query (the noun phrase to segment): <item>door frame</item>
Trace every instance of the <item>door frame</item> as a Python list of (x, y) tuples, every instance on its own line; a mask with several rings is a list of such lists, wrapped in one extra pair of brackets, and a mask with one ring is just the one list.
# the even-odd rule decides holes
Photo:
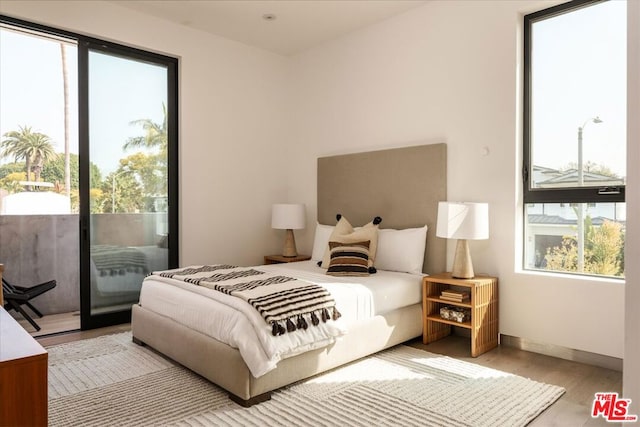
[(78, 41), (79, 126), (80, 228), (80, 265), (81, 329), (84, 330), (131, 322), (131, 309), (97, 314), (91, 314), (90, 239), (91, 232), (90, 213), (90, 152), (89, 135), (90, 131), (89, 114), (89, 51), (93, 51), (162, 66), (167, 67), (167, 110), (168, 142), (167, 146), (168, 224), (169, 229), (168, 240), (168, 268), (178, 267), (178, 119), (177, 115), (178, 105), (178, 60), (174, 58), (104, 41), (81, 37)]
[(168, 206), (168, 268), (176, 268), (179, 264), (179, 198), (178, 193), (179, 189), (178, 98), (178, 70), (179, 62), (177, 58), (131, 47), (15, 18), (0, 14), (0, 22), (27, 30), (77, 41), (78, 63), (78, 142), (80, 207), (79, 220), (79, 252), (81, 329), (84, 330), (130, 322), (132, 309), (91, 316), (90, 247), (90, 208), (89, 197), (90, 187), (89, 128), (88, 57), (89, 49), (120, 56), (126, 58), (164, 66), (167, 68), (167, 96), (168, 144), (167, 148)]

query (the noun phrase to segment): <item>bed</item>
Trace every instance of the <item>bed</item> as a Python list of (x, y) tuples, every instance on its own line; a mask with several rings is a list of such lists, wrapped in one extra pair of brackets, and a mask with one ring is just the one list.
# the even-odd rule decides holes
[[(277, 355), (274, 366), (250, 363), (246, 360), (248, 349), (235, 342), (230, 345), (211, 337), (207, 329), (208, 316), (196, 314), (200, 310), (211, 314), (217, 302), (194, 297), (195, 291), (149, 278), (143, 284), (139, 303), (134, 305), (132, 311), (132, 332), (135, 343), (148, 345), (199, 374), (228, 391), (232, 399), (245, 407), (269, 399), (273, 390), (417, 337), (422, 334), (421, 274), (382, 270), (367, 278), (331, 278), (313, 261), (254, 267), (262, 273), (294, 276), (315, 283), (335, 282), (342, 292), (361, 291), (349, 294), (351, 302), (346, 304), (337, 298), (336, 307), (340, 307), (342, 317), (334, 323), (340, 331), (328, 344), (302, 352), (295, 350)], [(438, 201), (446, 200), (446, 145), (430, 144), (395, 149), (318, 158), (318, 223), (330, 226), (336, 223), (335, 213), (341, 213), (355, 225), (367, 224), (374, 215), (383, 218), (382, 229), (414, 230), (426, 227), (426, 251), (423, 246), (422, 273), (445, 271), (445, 241), (434, 236)], [(396, 253), (396, 259), (403, 259), (402, 254)]]

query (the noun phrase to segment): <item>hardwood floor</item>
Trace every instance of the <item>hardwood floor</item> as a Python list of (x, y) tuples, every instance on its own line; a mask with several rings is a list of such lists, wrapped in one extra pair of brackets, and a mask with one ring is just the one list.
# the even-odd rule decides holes
[(36, 331), (34, 327), (20, 315), (16, 315), (15, 312), (11, 312), (12, 316), (16, 319), (21, 326), (34, 337), (42, 336), (76, 330), (80, 329), (80, 312), (59, 313), (59, 314), (46, 315), (39, 319), (37, 316), (32, 316), (35, 321), (40, 327), (40, 331)]
[(611, 426), (602, 417), (595, 419), (591, 418), (591, 409), (595, 392), (615, 392), (622, 393), (622, 372), (602, 368), (525, 351), (510, 347), (501, 346), (475, 358), (470, 357), (469, 338), (452, 335), (443, 339), (427, 345), (422, 344), (421, 338), (413, 341), (409, 345), (434, 353), (442, 354), (462, 360), (514, 374), (537, 381), (564, 387), (566, 391), (562, 397), (529, 425), (533, 427), (554, 426), (562, 427), (581, 426)]
[[(595, 392), (622, 392), (622, 376), (621, 372), (565, 360), (513, 348), (501, 346), (476, 358), (470, 356), (469, 338), (453, 335), (428, 345), (424, 345), (420, 338), (409, 342), (411, 346), (434, 353), (441, 354), (518, 375), (538, 381), (565, 387), (566, 392), (561, 398), (530, 424), (531, 427), (611, 426), (601, 417), (593, 420), (590, 415)], [(130, 330), (130, 323), (87, 331), (78, 331), (36, 338), (44, 347)]]

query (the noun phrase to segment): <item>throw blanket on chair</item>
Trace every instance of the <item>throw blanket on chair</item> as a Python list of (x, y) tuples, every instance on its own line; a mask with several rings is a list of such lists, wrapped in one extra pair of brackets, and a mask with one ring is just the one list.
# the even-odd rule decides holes
[(329, 292), (321, 286), (282, 275), (270, 275), (260, 270), (243, 268), (221, 264), (198, 267), (190, 267), (182, 269), (152, 273), (160, 276), (180, 280), (194, 285), (206, 287), (241, 299), (249, 304), (258, 311), (266, 323), (271, 325), (271, 332), (273, 336), (280, 335), (300, 329), (306, 330), (309, 326), (318, 326), (321, 321), (325, 323), (330, 320), (337, 320), (341, 315), (335, 305), (335, 301)]

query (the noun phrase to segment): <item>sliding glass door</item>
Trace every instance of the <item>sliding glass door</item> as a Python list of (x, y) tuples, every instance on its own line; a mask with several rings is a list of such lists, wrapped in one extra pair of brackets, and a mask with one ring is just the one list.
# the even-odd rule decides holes
[(86, 82), (86, 90), (79, 93), (86, 117), (81, 117), (81, 176), (85, 185), (80, 191), (85, 197), (81, 206), (82, 329), (129, 321), (132, 304), (138, 301), (142, 281), (148, 273), (177, 266), (177, 240), (176, 196), (176, 116), (175, 61), (144, 52), (96, 43), (86, 42), (81, 45), (79, 58), (82, 81)]
[(177, 59), (0, 15), (0, 33), (2, 37), (0, 151), (0, 262), (4, 261), (6, 277), (20, 284), (57, 279), (56, 290), (40, 300), (45, 314), (56, 314), (62, 310), (75, 313), (80, 306), (81, 329), (87, 329), (130, 321), (131, 305), (138, 301), (142, 281), (149, 272), (178, 266), (178, 203)]

